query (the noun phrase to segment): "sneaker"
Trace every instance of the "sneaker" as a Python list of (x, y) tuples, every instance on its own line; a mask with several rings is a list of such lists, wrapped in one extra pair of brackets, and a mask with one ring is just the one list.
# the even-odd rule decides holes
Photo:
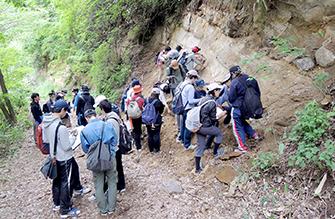
[(53, 206), (52, 210), (55, 211), (55, 212), (60, 210), (60, 205), (53, 205)]
[(118, 190), (118, 193), (124, 193), (126, 191), (125, 187), (124, 189)]
[(200, 174), (202, 172), (202, 168), (198, 169), (195, 169), (195, 174)]
[(103, 218), (104, 217), (108, 216), (108, 212), (100, 212), (100, 214)]
[(219, 159), (219, 158), (224, 156), (224, 149), (223, 148), (219, 148), (216, 155), (215, 153), (214, 155), (214, 159)]
[(78, 196), (82, 196), (92, 191), (91, 190), (89, 187), (85, 187), (87, 188), (83, 188), (79, 190), (74, 190), (73, 193), (74, 197)]
[(95, 202), (96, 201), (96, 197), (94, 193), (92, 196), (88, 197), (88, 200), (91, 202)]
[(249, 151), (242, 149), (244, 148), (242, 148), (238, 146), (238, 148), (237, 146), (234, 150), (234, 152), (246, 153)]
[(61, 218), (76, 217), (79, 215), (80, 211), (79, 209), (75, 208), (71, 208), (71, 210), (65, 214), (61, 214), (60, 216)]
[(180, 138), (178, 136), (176, 139), (176, 143), (181, 143), (182, 142)]
[(115, 211), (108, 211), (108, 215), (110, 215), (114, 214)]

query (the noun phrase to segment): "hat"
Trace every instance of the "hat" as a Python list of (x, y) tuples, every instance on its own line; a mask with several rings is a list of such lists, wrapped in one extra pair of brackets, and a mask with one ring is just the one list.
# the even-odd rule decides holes
[(186, 76), (190, 78), (190, 77), (195, 76), (199, 78), (199, 76), (196, 70), (191, 70), (187, 72)]
[(241, 70), (240, 66), (237, 65), (232, 67), (229, 69), (229, 72), (232, 74), (237, 74), (241, 72)]
[(95, 99), (94, 109), (95, 108), (98, 106), (99, 106), (99, 105), (102, 101), (108, 99), (103, 95), (98, 95)]
[(229, 74), (228, 72), (226, 75), (225, 73), (222, 83), (223, 84), (230, 80), (231, 76), (230, 72)]
[(219, 83), (213, 82), (215, 83), (212, 83), (207, 86), (208, 92), (210, 92), (214, 90), (219, 89), (221, 90), (223, 87), (224, 86), (217, 84)]
[(143, 90), (141, 85), (137, 85), (133, 87), (133, 93), (135, 94), (143, 92), (141, 91)]
[(87, 117), (91, 115), (96, 115), (96, 111), (92, 109), (89, 109), (85, 111), (84, 116), (85, 117)]
[(196, 46), (192, 48), (192, 52), (196, 53), (200, 51), (202, 49), (197, 46)]
[(153, 94), (160, 94), (160, 90), (161, 91), (159, 88), (155, 87), (154, 87), (151, 92)]
[(131, 87), (135, 87), (136, 85), (140, 85), (140, 81), (138, 79), (134, 79), (131, 84)]
[(195, 86), (198, 87), (204, 87), (206, 85), (204, 80), (200, 79), (195, 81)]
[(53, 108), (55, 112), (56, 110), (56, 112), (61, 110), (61, 109), (65, 108), (66, 111), (69, 107), (69, 106), (65, 100), (64, 99), (60, 99), (55, 102)]
[(172, 68), (175, 70), (178, 70), (179, 68), (179, 64), (177, 60), (172, 60), (170, 66)]
[(86, 85), (82, 85), (81, 87), (81, 91), (84, 92), (89, 92), (89, 87)]

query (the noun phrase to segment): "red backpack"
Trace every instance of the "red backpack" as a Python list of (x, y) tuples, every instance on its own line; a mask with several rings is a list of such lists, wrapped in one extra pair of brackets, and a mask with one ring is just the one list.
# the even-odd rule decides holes
[(42, 128), (42, 124), (39, 124), (36, 129), (36, 144), (37, 148), (41, 151), (42, 154), (47, 155), (49, 154), (49, 144), (47, 143), (43, 143)]

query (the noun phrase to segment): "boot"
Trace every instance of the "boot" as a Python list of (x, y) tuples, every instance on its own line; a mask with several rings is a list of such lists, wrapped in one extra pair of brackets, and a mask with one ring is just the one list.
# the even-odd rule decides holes
[(215, 157), (218, 153), (218, 151), (220, 144), (220, 143), (214, 143), (214, 146), (213, 153)]
[(200, 163), (201, 157), (195, 157), (195, 164), (196, 168), (195, 171), (196, 173), (200, 173), (202, 170), (201, 165), (200, 167)]

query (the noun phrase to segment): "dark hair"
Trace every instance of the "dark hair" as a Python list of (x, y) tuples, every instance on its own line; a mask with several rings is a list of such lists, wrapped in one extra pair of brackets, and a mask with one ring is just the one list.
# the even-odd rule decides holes
[(56, 101), (62, 99), (64, 99), (64, 96), (62, 96), (58, 94), (57, 93), (55, 100)]
[(102, 110), (106, 113), (110, 113), (112, 111), (112, 107), (110, 102), (108, 100), (104, 100), (100, 102), (99, 106), (101, 109)]
[(211, 91), (210, 91), (207, 93), (213, 96), (214, 96), (214, 91), (217, 90), (221, 90), (218, 88), (216, 89), (215, 89)]
[(39, 97), (39, 94), (37, 93), (32, 93), (31, 98), (33, 100), (37, 97)]
[(78, 93), (79, 91), (79, 89), (78, 88), (74, 88), (73, 87), (72, 92), (74, 92)]
[(176, 49), (179, 53), (182, 49), (183, 48), (179, 45), (177, 45)]
[(54, 90), (50, 90), (52, 91), (48, 94), (50, 96), (55, 95), (55, 91)]
[(168, 47), (165, 47), (164, 51), (167, 52), (171, 51), (171, 47), (170, 46), (166, 46)]

